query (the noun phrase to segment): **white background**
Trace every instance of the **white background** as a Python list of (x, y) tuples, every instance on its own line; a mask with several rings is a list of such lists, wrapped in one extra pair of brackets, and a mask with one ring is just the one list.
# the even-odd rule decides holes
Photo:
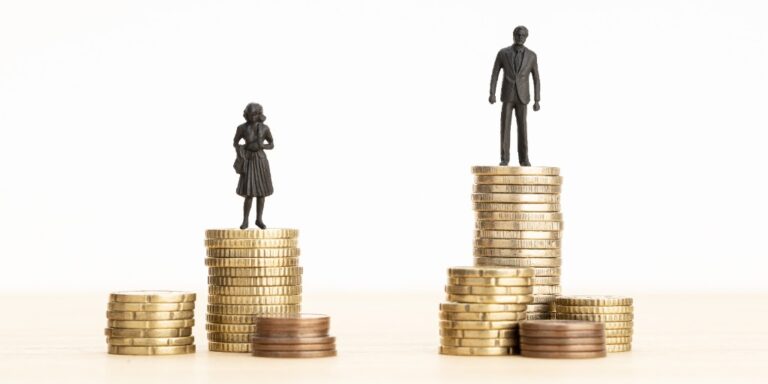
[(241, 217), (241, 198), (237, 196), (231, 140), (246, 102), (262, 102), (276, 141), (275, 150), (269, 153), (276, 193), (267, 200), (265, 219), (268, 225), (300, 228), (306, 291), (372, 291), (441, 290), (447, 266), (472, 264), (471, 165), (497, 163), (499, 105), (487, 105), (488, 81), (497, 50), (512, 43), (512, 28), (522, 23), (531, 30), (527, 45), (538, 53), (542, 84), (541, 112), (528, 111), (531, 159), (534, 164), (560, 166), (564, 175), (563, 208), (566, 225), (563, 250), (563, 285), (566, 293), (699, 292), (767, 291), (765, 147), (768, 31), (761, 2), (715, 1), (564, 2), (346, 1), (203, 2), (197, 1), (3, 1), (0, 7), (0, 253), (3, 262), (0, 291), (96, 291), (161, 288), (202, 290), (205, 286), (204, 229), (237, 226)]

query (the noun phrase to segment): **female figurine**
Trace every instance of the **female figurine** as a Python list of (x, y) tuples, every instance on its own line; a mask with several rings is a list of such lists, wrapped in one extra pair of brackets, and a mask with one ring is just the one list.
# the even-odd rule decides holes
[[(264, 150), (270, 150), (274, 148), (273, 139), (269, 127), (263, 123), (266, 119), (261, 105), (256, 103), (249, 103), (242, 114), (247, 122), (237, 127), (234, 144), (238, 156), (234, 166), (240, 176), (236, 192), (244, 198), (242, 230), (248, 228), (248, 221), (253, 199), (257, 198), (257, 218), (255, 224), (262, 229), (267, 228), (262, 219), (265, 197), (273, 194), (273, 188), (269, 164)], [(240, 146), (240, 140), (244, 140), (245, 144)]]

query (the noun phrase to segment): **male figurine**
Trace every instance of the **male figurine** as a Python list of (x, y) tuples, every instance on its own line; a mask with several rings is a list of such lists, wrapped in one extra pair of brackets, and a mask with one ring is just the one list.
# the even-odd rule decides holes
[(539, 73), (536, 54), (524, 46), (528, 33), (527, 27), (519, 26), (514, 29), (514, 45), (501, 49), (498, 53), (494, 65), (491, 80), (489, 102), (493, 105), (496, 101), (496, 87), (500, 70), (504, 68), (504, 77), (502, 85), (501, 100), (503, 102), (501, 116), (501, 166), (507, 166), (510, 159), (510, 151), (511, 115), (514, 108), (517, 124), (517, 138), (519, 165), (524, 166), (531, 166), (528, 158), (526, 117), (527, 111), (527, 105), (530, 101), (529, 84), (529, 75), (533, 74), (534, 90), (534, 100), (533, 111), (539, 111), (540, 91)]

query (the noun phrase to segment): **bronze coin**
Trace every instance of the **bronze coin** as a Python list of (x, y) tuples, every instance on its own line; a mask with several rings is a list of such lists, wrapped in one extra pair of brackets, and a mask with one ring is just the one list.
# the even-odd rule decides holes
[(604, 357), (608, 354), (605, 350), (601, 351), (583, 352), (558, 352), (532, 351), (523, 349), (521, 351), (521, 355), (526, 357), (541, 358), (571, 359), (592, 358)]
[(582, 352), (605, 351), (606, 349), (605, 344), (586, 344), (582, 345), (578, 344), (566, 345), (568, 344), (558, 345), (541, 345), (520, 343), (520, 346), (522, 351), (559, 352)]
[(606, 341), (605, 337), (558, 337), (550, 338), (534, 337), (520, 336), (520, 342), (524, 344), (535, 345), (586, 345), (605, 344)]
[(330, 316), (319, 314), (297, 313), (298, 314), (272, 314), (264, 316), (260, 316), (255, 319), (256, 323), (262, 325), (285, 325), (308, 326), (330, 325)]
[(545, 338), (557, 338), (564, 337), (568, 338), (589, 337), (601, 337), (605, 335), (605, 331), (574, 331), (542, 330), (520, 329), (520, 335), (525, 337), (536, 338), (540, 337)]
[(336, 350), (326, 350), (324, 351), (253, 351), (252, 354), (253, 356), (264, 357), (287, 358), (304, 358), (327, 357), (336, 356), (337, 353)]
[(605, 327), (604, 323), (578, 320), (527, 320), (520, 323), (521, 329), (530, 330), (547, 330), (570, 331), (578, 330), (583, 331), (585, 330), (590, 331), (604, 331)]
[(252, 351), (318, 351), (335, 350), (335, 343), (309, 344), (262, 344), (252, 343)]
[(255, 335), (256, 337), (277, 338), (293, 338), (316, 337), (328, 337), (328, 329), (288, 329), (268, 330), (257, 328)]
[(316, 337), (264, 337), (254, 336), (251, 341), (255, 344), (316, 344), (335, 343), (335, 337), (326, 336)]

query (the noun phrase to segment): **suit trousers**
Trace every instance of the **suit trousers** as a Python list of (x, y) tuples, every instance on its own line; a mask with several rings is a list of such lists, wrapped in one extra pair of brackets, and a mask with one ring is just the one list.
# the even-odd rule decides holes
[(520, 164), (528, 164), (527, 125), (526, 121), (527, 111), (527, 105), (516, 101), (503, 102), (501, 117), (501, 162), (507, 165), (510, 159), (511, 125), (512, 110), (514, 110), (517, 124), (517, 145), (518, 159)]

